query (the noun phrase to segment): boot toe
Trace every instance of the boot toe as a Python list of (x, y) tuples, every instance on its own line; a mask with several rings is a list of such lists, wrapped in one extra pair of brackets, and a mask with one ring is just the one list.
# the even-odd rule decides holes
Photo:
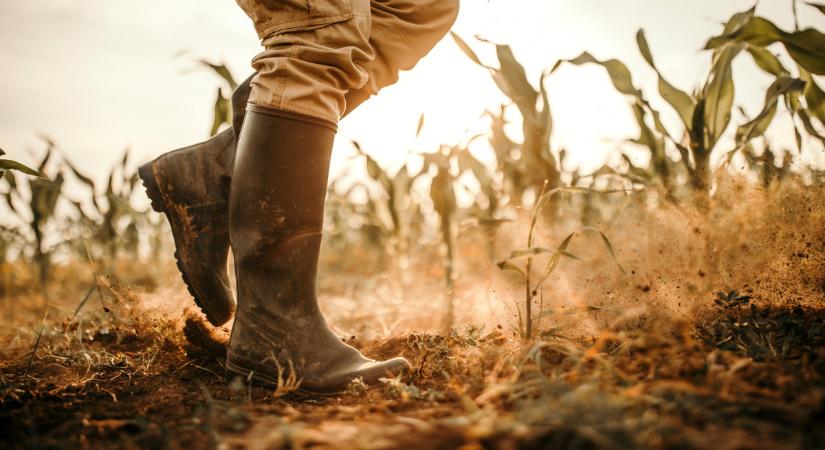
[(304, 379), (301, 385), (301, 389), (306, 391), (327, 394), (345, 391), (352, 382), (359, 379), (366, 385), (373, 385), (378, 383), (381, 378), (391, 378), (410, 373), (411, 367), (408, 361), (402, 357), (397, 357), (386, 361), (379, 361), (367, 360), (356, 365), (343, 368), (337, 373), (324, 376), (314, 379)]
[(375, 384), (382, 378), (392, 378), (400, 375), (405, 376), (410, 373), (411, 367), (408, 361), (402, 357), (398, 357), (383, 361), (371, 361), (365, 364), (360, 368), (349, 375), (350, 381), (360, 377), (365, 384)]

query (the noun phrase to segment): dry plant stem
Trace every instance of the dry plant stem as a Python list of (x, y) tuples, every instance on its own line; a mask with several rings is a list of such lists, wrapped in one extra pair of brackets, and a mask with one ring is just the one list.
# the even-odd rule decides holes
[[(526, 320), (525, 339), (532, 339), (533, 333), (532, 300), (534, 296), (532, 289), (531, 273), (532, 267), (532, 256), (527, 258), (526, 267), (525, 297), (526, 301), (525, 308)], [(549, 182), (545, 180), (541, 193), (537, 198), (529, 231), (527, 249), (533, 248), (534, 240), (534, 233), (538, 220), (542, 204), (547, 193)]]
[(28, 360), (26, 368), (24, 373), (24, 377), (28, 376), (36, 353), (39, 347), (44, 330), (46, 325), (46, 321), (48, 317), (48, 308), (44, 316), (41, 325), (40, 330), (37, 337), (31, 354)]

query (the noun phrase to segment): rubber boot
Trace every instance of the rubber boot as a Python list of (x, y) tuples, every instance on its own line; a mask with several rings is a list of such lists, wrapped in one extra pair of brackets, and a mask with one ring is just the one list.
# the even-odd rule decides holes
[(145, 187), (153, 209), (166, 215), (174, 238), (176, 262), (184, 281), (195, 301), (212, 324), (218, 326), (227, 322), (233, 316), (234, 302), (227, 270), (228, 244), (229, 233), (227, 212), (228, 206), (228, 193), (235, 148), (235, 136), (230, 128), (206, 142), (167, 153), (139, 168), (138, 173)]
[(139, 168), (138, 172), (154, 210), (165, 215), (170, 224), (176, 249), (175, 254), (176, 262), (188, 290), (211, 324), (217, 326), (223, 325), (231, 318), (235, 308), (235, 301), (231, 290), (227, 269), (227, 260), (229, 248), (228, 209), (229, 184), (232, 176), (237, 138), (244, 118), (246, 103), (249, 97), (251, 76), (238, 87), (232, 96), (233, 114), (233, 127), (222, 132), (207, 141), (167, 153)]
[(226, 363), (227, 377), (238, 376), (257, 384), (276, 386), (291, 373), (301, 380), (300, 389), (311, 392), (330, 393), (342, 391), (354, 380), (359, 378), (366, 383), (375, 383), (379, 378), (395, 376), (410, 369), (407, 360), (400, 358), (379, 362), (366, 358), (358, 351), (342, 342), (329, 328), (319, 308), (316, 295), (316, 274), (322, 234), (330, 157), (336, 126), (322, 120), (294, 113), (250, 106), (241, 132), (230, 191), (230, 239), (234, 254), (238, 288), (238, 306), (230, 339)]

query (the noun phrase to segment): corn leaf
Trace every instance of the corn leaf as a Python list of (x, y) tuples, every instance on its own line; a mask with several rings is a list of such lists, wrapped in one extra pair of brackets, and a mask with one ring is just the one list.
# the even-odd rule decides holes
[(92, 179), (84, 174), (78, 170), (76, 166), (68, 159), (64, 158), (64, 161), (70, 170), (79, 181), (89, 187), (93, 193), (96, 191), (95, 183)]
[(806, 5), (815, 8), (821, 12), (819, 13), (825, 14), (825, 5), (816, 3), (808, 2), (806, 2)]
[[(572, 239), (577, 234), (575, 232), (568, 235), (557, 247), (556, 252), (551, 256), (542, 272), (542, 274), (535, 286), (534, 290), (538, 290), (559, 265), (563, 254), (567, 254), (567, 249)], [(580, 259), (576, 257), (575, 259)]]
[(513, 251), (510, 254), (505, 260), (511, 262), (517, 260), (529, 258), (544, 254), (551, 254), (556, 252), (551, 249), (540, 247), (533, 247), (531, 248)]
[[(542, 126), (541, 118), (537, 116), (536, 105), (539, 93), (536, 90), (528, 81), (524, 67), (516, 59), (510, 47), (506, 45), (496, 45), (496, 53), (501, 67), (499, 72), (504, 83), (507, 87), (505, 94), (509, 96), (517, 106), (521, 112), (523, 117), (532, 123), (537, 126)], [(496, 82), (500, 84), (501, 80)]]
[(658, 89), (661, 96), (672, 106), (679, 116), (686, 128), (690, 128), (691, 120), (695, 106), (693, 99), (685, 92), (675, 87), (666, 80), (656, 66), (646, 38), (643, 30), (639, 30), (636, 36), (637, 44), (642, 55), (645, 60), (656, 73), (658, 77)]
[(746, 49), (751, 55), (758, 67), (759, 67), (764, 71), (776, 77), (778, 77), (789, 74), (788, 72), (776, 56), (768, 50), (764, 48), (751, 45), (747, 45)]
[(634, 114), (634, 116), (640, 129), (640, 136), (631, 142), (647, 147), (654, 159), (665, 157), (665, 149), (664, 140), (656, 135), (652, 129), (648, 125), (645, 119), (645, 111), (641, 104), (637, 102), (632, 107)]
[(224, 123), (231, 123), (231, 106), (228, 99), (223, 94), (223, 90), (219, 87), (217, 91), (217, 94), (214, 106), (214, 113), (213, 124), (210, 132), (210, 136), (215, 136), (218, 132)]
[(489, 69), (490, 67), (482, 63), (478, 56), (464, 40), (456, 33), (451, 31), (450, 34), (457, 45), (462, 52), (473, 62), (478, 65)]
[[(732, 62), (744, 47), (741, 43), (726, 46), (715, 56), (708, 81), (703, 92), (704, 106), (704, 124), (707, 128), (706, 143), (706, 151), (712, 150), (730, 122), (735, 93), (732, 70)], [(690, 129), (698, 135), (700, 131), (693, 125)]]
[(226, 81), (230, 88), (230, 90), (234, 90), (237, 86), (233, 76), (229, 70), (225, 65), (221, 64), (215, 64), (203, 59), (197, 61), (198, 63), (210, 69), (225, 81)]
[(545, 85), (545, 79), (551, 74), (548, 72), (544, 72), (541, 77), (539, 82), (540, 94), (542, 101), (542, 109), (539, 117), (539, 121), (545, 128), (548, 136), (552, 133), (553, 125), (553, 120), (550, 105), (549, 95)]
[(514, 271), (520, 274), (526, 278), (526, 274), (524, 270), (511, 262), (504, 260), (506, 261), (501, 261), (496, 264), (500, 270), (507, 271)]
[(806, 82), (803, 94), (807, 104), (808, 110), (812, 116), (817, 118), (820, 122), (825, 123), (825, 93), (816, 82), (810, 72), (799, 66), (800, 78)]
[(756, 6), (755, 6), (747, 10), (733, 15), (728, 21), (725, 25), (724, 29), (723, 34), (730, 34), (738, 31), (744, 26), (753, 18), (755, 14)]
[(825, 145), (825, 136), (821, 135), (817, 130), (813, 124), (810, 116), (806, 110), (801, 109), (796, 113), (802, 122), (804, 127), (809, 134), (820, 141)]
[(45, 178), (45, 176), (39, 171), (31, 168), (21, 163), (12, 160), (4, 159), (0, 159), (0, 178), (2, 178), (5, 171), (9, 171), (13, 170), (29, 175), (41, 178)]
[(825, 75), (825, 34), (812, 28), (794, 32), (785, 32), (768, 20), (760, 17), (754, 17), (735, 31), (711, 38), (706, 44), (705, 49), (719, 49), (732, 42), (746, 43), (758, 47), (766, 47), (776, 42), (782, 43), (792, 58), (801, 66), (813, 74)]
[(763, 109), (754, 119), (739, 127), (736, 134), (736, 140), (739, 146), (755, 138), (763, 136), (767, 129), (770, 125), (776, 113), (779, 98), (791, 92), (801, 92), (806, 84), (804, 80), (788, 77), (780, 77), (771, 85), (766, 93)]
[(599, 60), (586, 51), (575, 58), (557, 62), (551, 71), (554, 72), (565, 62), (579, 66), (590, 63), (600, 65), (605, 68), (615, 88), (620, 92), (626, 95), (630, 95), (638, 98), (642, 98), (642, 92), (634, 87), (631, 73), (625, 64), (618, 60), (612, 59), (603, 61)]
[(607, 250), (613, 261), (622, 273), (625, 274), (627, 273), (618, 261), (614, 248), (607, 236), (601, 231), (595, 228), (591, 227), (586, 227), (581, 230), (584, 231), (589, 231), (597, 233), (601, 236), (603, 242)]

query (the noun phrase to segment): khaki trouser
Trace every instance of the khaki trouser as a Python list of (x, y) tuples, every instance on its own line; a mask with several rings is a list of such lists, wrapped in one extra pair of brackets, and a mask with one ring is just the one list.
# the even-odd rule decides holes
[(252, 20), (265, 50), (253, 59), (252, 66), (258, 73), (253, 79), (249, 102), (257, 106), (292, 111), (336, 123), (346, 113), (381, 89), (397, 81), (399, 70), (410, 70), (447, 32), (455, 20), (458, 10), (458, 0), (235, 0)]

